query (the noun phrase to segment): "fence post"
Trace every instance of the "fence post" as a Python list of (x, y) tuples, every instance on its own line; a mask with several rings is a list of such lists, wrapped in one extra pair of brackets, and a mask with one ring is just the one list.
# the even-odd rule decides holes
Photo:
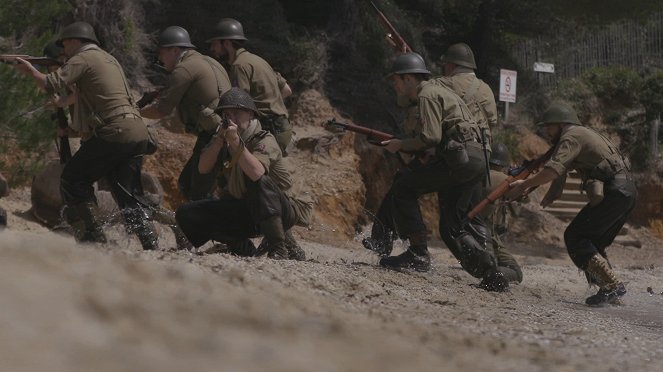
[(653, 160), (657, 160), (659, 156), (658, 149), (658, 137), (660, 125), (660, 114), (658, 114), (655, 119), (650, 122), (650, 142), (651, 156)]

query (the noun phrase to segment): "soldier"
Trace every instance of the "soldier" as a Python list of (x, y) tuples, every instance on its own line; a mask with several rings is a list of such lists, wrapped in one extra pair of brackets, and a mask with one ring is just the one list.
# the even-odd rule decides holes
[(490, 151), (492, 139), (491, 132), (491, 128), (497, 126), (497, 109), (494, 95), (491, 89), (487, 84), (477, 77), (474, 71), (477, 67), (475, 61), (474, 55), (470, 47), (466, 44), (462, 43), (458, 43), (450, 46), (440, 59), (443, 64), (444, 76), (435, 78), (433, 82), (447, 86), (463, 99), (474, 116), (477, 123), (481, 129), (484, 137), (487, 151)]
[(401, 255), (382, 258), (379, 263), (387, 268), (426, 271), (430, 270), (430, 255), (427, 248), (427, 230), (422, 218), (417, 197), (435, 191), (446, 209), (454, 212), (453, 218), (447, 218), (455, 237), (458, 241), (456, 247), (449, 247), (469, 273), (502, 288), (508, 287), (508, 283), (497, 270), (494, 256), (461, 226), (461, 219), (480, 196), (485, 164), (480, 142), (480, 131), (467, 107), (459, 97), (446, 87), (428, 81), (430, 74), (421, 56), (415, 53), (406, 53), (397, 57), (393, 64), (389, 78), (397, 94), (417, 104), (417, 127), (414, 134), (405, 138), (388, 140), (382, 143), (389, 152), (419, 152), (434, 149), (435, 155), (419, 167), (405, 170), (393, 183), (388, 195), (391, 199), (393, 216), (396, 230), (401, 238), (409, 240), (410, 247)]
[[(513, 206), (513, 202), (507, 201), (504, 197), (494, 204), (489, 204), (480, 214), (490, 228), (492, 240), (492, 245), (497, 264), (499, 270), (509, 282), (522, 282), (523, 276), (522, 271), (518, 263), (515, 259), (506, 249), (500, 237), (507, 232), (509, 215), (516, 213)], [(490, 172), (491, 186), (484, 189), (483, 195), (484, 199), (488, 195), (508, 178), (507, 172), (511, 162), (511, 158), (508, 148), (502, 143), (493, 143), (491, 157), (489, 162), (490, 166)]]
[(197, 133), (198, 137), (191, 156), (181, 172), (178, 182), (181, 193), (189, 200), (197, 200), (211, 197), (214, 186), (214, 176), (199, 174), (197, 166), (201, 150), (207, 145), (220, 122), (220, 118), (214, 112), (221, 95), (230, 89), (230, 83), (226, 70), (213, 58), (200, 54), (191, 43), (188, 32), (180, 26), (172, 26), (165, 29), (159, 36), (159, 60), (170, 74), (166, 87), (160, 92), (158, 102), (143, 107), (140, 111), (142, 116), (152, 119), (158, 119), (168, 116), (176, 108), (187, 132)]
[(593, 306), (608, 303), (615, 303), (627, 292), (624, 283), (618, 279), (607, 260), (606, 250), (622, 227), (634, 206), (637, 192), (630, 173), (630, 164), (617, 147), (604, 136), (589, 128), (582, 126), (573, 108), (568, 104), (561, 102), (553, 102), (544, 114), (539, 126), (544, 126), (555, 147), (551, 159), (545, 164), (544, 169), (531, 178), (511, 183), (512, 190), (509, 195), (517, 196), (529, 189), (553, 181), (552, 185), (540, 204), (544, 207), (551, 204), (559, 195), (559, 184), (563, 184), (567, 171), (577, 170), (583, 181), (583, 188), (589, 197), (590, 201), (571, 222), (565, 231), (564, 238), (569, 255), (576, 266), (585, 272), (590, 283), (598, 285), (599, 291), (586, 299), (586, 304)]
[(136, 232), (144, 249), (157, 249), (157, 237), (153, 227), (146, 219), (146, 214), (132, 193), (143, 192), (134, 188), (141, 183), (135, 179), (140, 177), (141, 159), (146, 150), (148, 139), (147, 129), (136, 109), (130, 95), (127, 82), (122, 68), (115, 58), (100, 48), (92, 26), (84, 22), (75, 22), (64, 28), (56, 44), (63, 47), (68, 60), (62, 67), (46, 75), (38, 71), (29, 63), (21, 59), (17, 69), (35, 80), (38, 86), (49, 93), (61, 92), (67, 89), (73, 93), (56, 100), (59, 107), (74, 105), (74, 113), (71, 127), (83, 137), (81, 147), (65, 165), (61, 178), (61, 190), (64, 202), (67, 206), (66, 219), (76, 228), (76, 220), (81, 220), (84, 227), (79, 229), (76, 238), (82, 242), (106, 242), (106, 238), (98, 219), (98, 209), (92, 184), (103, 177), (109, 181), (112, 194), (122, 212), (129, 232)]
[[(61, 164), (65, 164), (71, 157), (71, 149), (69, 141), (69, 137), (70, 133), (68, 124), (69, 120), (68, 114), (64, 108), (56, 107), (54, 111), (51, 115), (51, 119), (56, 122), (57, 134), (59, 138), (59, 155)], [(44, 56), (57, 61), (61, 64), (65, 64), (66, 58), (63, 47), (58, 46), (56, 42), (51, 42), (45, 46), (43, 52)], [(50, 73), (57, 71), (58, 67), (57, 65), (52, 65), (47, 67), (47, 71)], [(60, 92), (56, 92), (56, 95), (61, 96), (68, 96), (71, 92), (67, 90)]]
[(259, 111), (259, 119), (263, 128), (271, 132), (275, 137), (284, 155), (287, 156), (286, 149), (292, 138), (292, 126), (288, 119), (288, 113), (283, 99), (292, 94), (291, 89), (285, 80), (277, 73), (272, 68), (265, 60), (243, 48), (243, 44), (247, 39), (244, 34), (242, 25), (236, 20), (229, 18), (224, 18), (216, 25), (216, 36), (208, 40), (210, 44), (210, 49), (214, 57), (224, 61), (229, 65), (230, 78), (233, 86), (241, 88), (251, 95)]
[(175, 212), (178, 223), (194, 246), (199, 247), (211, 239), (227, 244), (231, 252), (243, 256), (252, 256), (258, 253), (249, 238), (263, 234), (266, 242), (261, 245), (268, 257), (275, 259), (305, 259), (304, 252), (297, 244), (289, 230), (295, 223), (306, 224), (310, 211), (310, 205), (304, 205), (285, 193), (291, 186), (290, 175), (283, 163), (281, 151), (272, 134), (262, 129), (257, 117), (258, 110), (248, 93), (235, 87), (222, 96), (218, 110), (227, 120), (227, 127), (221, 126), (201, 155), (198, 166), (201, 173), (212, 173), (216, 170), (220, 176), (219, 185), (223, 187), (220, 199), (195, 201), (183, 205)]

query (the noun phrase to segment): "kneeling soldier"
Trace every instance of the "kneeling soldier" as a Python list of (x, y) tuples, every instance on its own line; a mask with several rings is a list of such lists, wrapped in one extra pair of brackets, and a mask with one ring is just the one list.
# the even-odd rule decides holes
[(218, 171), (221, 194), (219, 199), (194, 201), (181, 206), (176, 213), (177, 221), (193, 245), (199, 247), (211, 239), (227, 244), (231, 252), (243, 256), (256, 256), (256, 249), (249, 239), (263, 234), (266, 242), (262, 246), (270, 258), (304, 260), (304, 254), (288, 230), (296, 224), (306, 225), (311, 205), (285, 194), (291, 186), (290, 175), (285, 166), (281, 151), (273, 135), (262, 128), (256, 117), (258, 111), (249, 94), (238, 88), (233, 88), (222, 96), (217, 111), (224, 116), (224, 123), (201, 154), (198, 166), (202, 174)]

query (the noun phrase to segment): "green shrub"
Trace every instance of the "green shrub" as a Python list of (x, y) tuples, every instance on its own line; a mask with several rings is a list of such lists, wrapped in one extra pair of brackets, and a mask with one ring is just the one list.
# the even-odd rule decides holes
[(624, 67), (616, 66), (614, 67), (600, 67), (592, 69), (584, 73), (582, 78), (588, 85), (597, 97), (609, 105), (629, 106), (638, 102), (638, 98), (642, 84), (642, 79), (635, 70)]

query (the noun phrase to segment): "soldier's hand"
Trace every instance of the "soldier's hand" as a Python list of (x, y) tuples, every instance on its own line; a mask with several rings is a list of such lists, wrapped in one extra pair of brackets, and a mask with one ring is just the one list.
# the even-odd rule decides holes
[(402, 141), (399, 139), (392, 139), (390, 140), (382, 141), (381, 143), (388, 152), (394, 153), (399, 152), (402, 147)]
[(18, 62), (15, 66), (16, 70), (21, 73), (25, 75), (32, 75), (32, 70), (36, 69), (32, 65), (32, 64), (19, 57), (16, 57), (16, 61)]
[(238, 128), (237, 124), (232, 121), (233, 120), (228, 119), (228, 127), (222, 130), (224, 131), (223, 136), (227, 143), (232, 147), (239, 144), (239, 139)]
[(515, 181), (510, 183), (509, 186), (510, 189), (506, 194), (507, 199), (512, 200), (514, 200), (520, 198), (525, 193), (526, 189), (524, 184), (526, 180), (517, 180)]

